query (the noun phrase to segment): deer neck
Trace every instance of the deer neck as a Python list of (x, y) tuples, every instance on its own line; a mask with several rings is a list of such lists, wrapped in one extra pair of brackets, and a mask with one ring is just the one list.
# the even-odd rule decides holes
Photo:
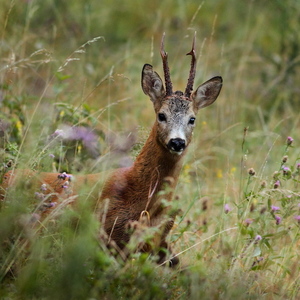
[[(151, 197), (151, 202), (155, 201), (157, 192), (161, 190), (166, 181), (172, 189), (175, 188), (181, 168), (183, 155), (171, 154), (160, 142), (157, 135), (157, 125), (155, 123), (149, 136), (144, 146), (136, 159), (132, 169), (134, 176), (135, 184), (139, 187), (144, 195), (139, 199), (144, 199), (148, 201)], [(171, 192), (166, 198), (171, 198), (172, 194)]]

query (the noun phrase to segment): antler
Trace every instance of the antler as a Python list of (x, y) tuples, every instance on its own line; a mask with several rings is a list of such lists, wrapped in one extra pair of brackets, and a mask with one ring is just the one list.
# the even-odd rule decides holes
[(191, 55), (192, 57), (191, 63), (191, 67), (188, 80), (187, 86), (185, 92), (185, 96), (188, 98), (190, 98), (191, 92), (193, 91), (194, 77), (195, 79), (196, 69), (196, 62), (195, 47), (196, 31), (195, 33), (192, 46), (192, 50), (188, 53), (185, 55)]
[(166, 89), (166, 96), (168, 96), (172, 95), (173, 91), (172, 90), (172, 84), (170, 76), (170, 73), (168, 65), (168, 60), (167, 62), (168, 55), (164, 50), (164, 40), (165, 34), (164, 32), (162, 38), (161, 42), (161, 46), (160, 53), (162, 58), (164, 74)]

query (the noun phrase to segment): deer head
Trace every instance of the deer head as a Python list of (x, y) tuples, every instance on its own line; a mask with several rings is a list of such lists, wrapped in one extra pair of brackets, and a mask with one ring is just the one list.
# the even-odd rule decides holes
[(157, 135), (160, 143), (173, 154), (181, 155), (191, 141), (192, 133), (195, 126), (196, 115), (199, 109), (203, 108), (212, 104), (217, 98), (220, 92), (222, 85), (222, 77), (218, 76), (212, 78), (201, 85), (193, 92), (193, 86), (196, 70), (195, 37), (194, 37), (192, 49), (187, 55), (192, 55), (190, 72), (187, 85), (184, 93), (180, 91), (173, 92), (172, 84), (167, 60), (168, 56), (164, 49), (164, 34), (161, 43), (161, 54), (163, 65), (165, 84), (165, 88), (159, 75), (153, 69), (152, 65), (145, 64), (142, 71), (142, 88), (145, 94), (148, 95), (153, 103), (157, 118), (156, 117)]

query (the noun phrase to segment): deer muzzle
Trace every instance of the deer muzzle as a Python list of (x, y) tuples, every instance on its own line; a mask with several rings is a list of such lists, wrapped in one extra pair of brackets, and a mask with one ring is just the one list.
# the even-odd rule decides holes
[(167, 146), (168, 148), (171, 152), (172, 153), (180, 155), (186, 147), (186, 145), (185, 140), (184, 140), (180, 138), (173, 138), (175, 139), (170, 139), (170, 140)]

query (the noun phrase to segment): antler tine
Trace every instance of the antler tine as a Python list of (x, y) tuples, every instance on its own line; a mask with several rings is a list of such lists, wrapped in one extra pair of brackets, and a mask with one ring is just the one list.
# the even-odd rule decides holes
[(185, 91), (185, 95), (188, 99), (189, 98), (193, 89), (194, 80), (196, 72), (196, 61), (195, 48), (196, 32), (195, 32), (193, 40), (192, 49), (190, 52), (185, 55), (190, 55), (192, 56), (191, 65), (188, 81), (187, 86)]
[(168, 59), (168, 55), (164, 50), (164, 40), (165, 34), (164, 32), (162, 38), (161, 42), (161, 46), (160, 53), (162, 58), (164, 74), (166, 89), (166, 95), (168, 96), (172, 94), (173, 93), (172, 88), (172, 84), (170, 76), (170, 70), (169, 72), (168, 62), (167, 57)]

